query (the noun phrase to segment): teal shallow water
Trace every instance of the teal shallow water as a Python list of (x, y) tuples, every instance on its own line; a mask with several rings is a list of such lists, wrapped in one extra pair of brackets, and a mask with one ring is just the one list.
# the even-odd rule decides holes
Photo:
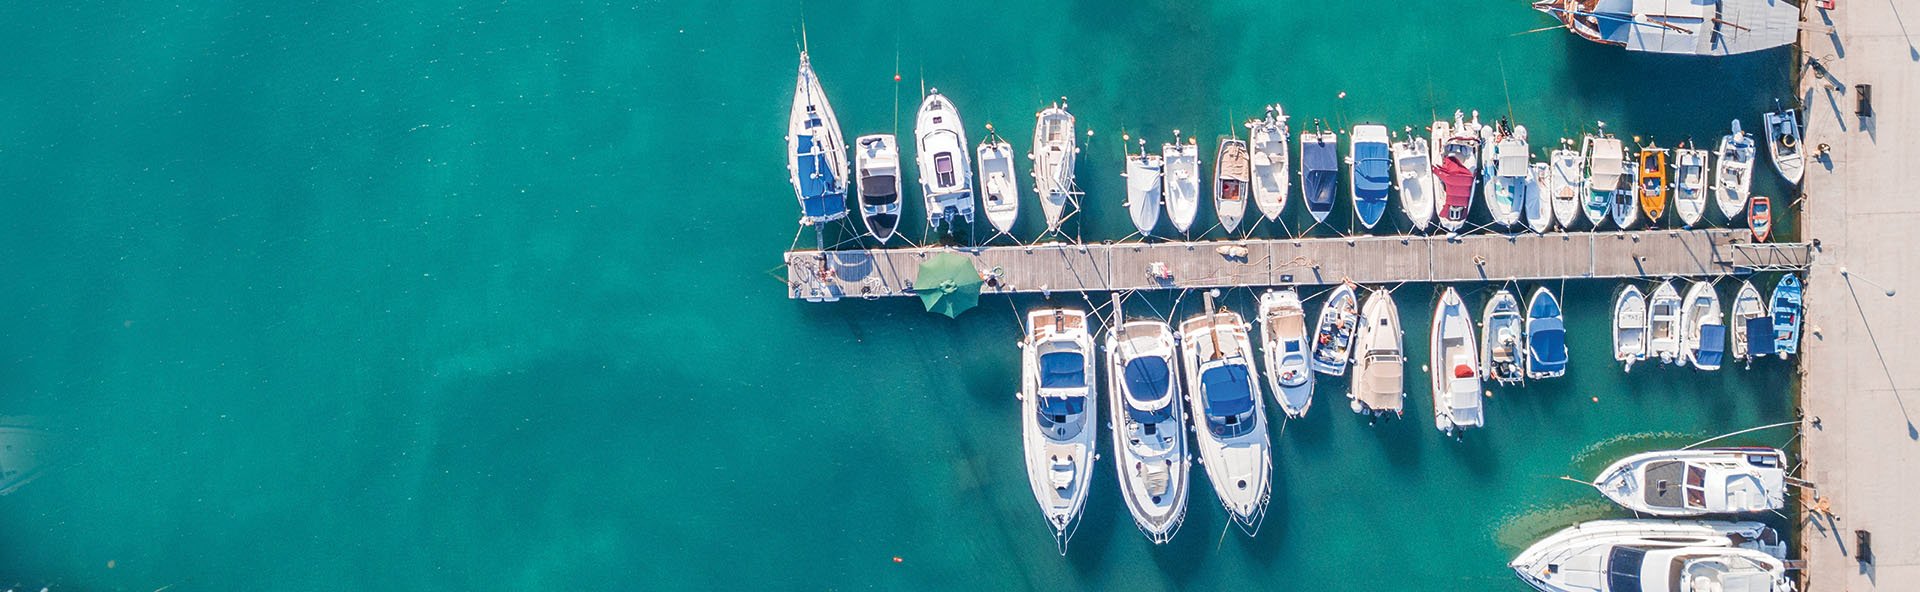
[[(1431, 429), (1424, 374), (1410, 367), (1410, 419), (1371, 427), (1341, 408), (1342, 381), (1324, 381), (1313, 414), (1279, 433), (1274, 506), (1258, 539), (1230, 533), (1198, 471), (1190, 520), (1171, 545), (1154, 549), (1133, 529), (1104, 465), (1070, 556), (1058, 558), (1025, 486), (1018, 453), (1014, 314), (1040, 298), (995, 299), (955, 321), (927, 316), (907, 301), (791, 303), (767, 272), (793, 238), (795, 210), (780, 155), (801, 17), (799, 7), (419, 3), (376, 6), (29, 4), (0, 7), (0, 105), (0, 254), (10, 277), (0, 290), (0, 414), (34, 416), (53, 435), (46, 476), (0, 501), (0, 582), (51, 583), (70, 589), (354, 589), (1055, 588), (1523, 589), (1503, 564), (1525, 542), (1579, 519), (1622, 514), (1558, 475), (1591, 473), (1618, 454), (1791, 418), (1789, 365), (1771, 361), (1710, 375), (1647, 366), (1623, 376), (1606, 354), (1606, 283), (1567, 284), (1573, 359), (1569, 379), (1497, 394), (1485, 429), (1456, 444)], [(1734, 116), (1754, 128), (1790, 75), (1785, 51), (1713, 61), (1622, 54), (1554, 32), (1515, 36), (1551, 22), (1517, 3), (1110, 3), (936, 5), (851, 2), (807, 6), (811, 51), (849, 136), (891, 129), (916, 106), (921, 77), (956, 100), (975, 141), (988, 121), (1024, 147), (1036, 108), (1064, 94), (1092, 138), (1079, 167), (1091, 205), (1077, 230), (1090, 239), (1127, 233), (1119, 202), (1121, 130), (1162, 142), (1175, 127), (1208, 141), (1275, 100), (1303, 122), (1424, 124), (1457, 108), (1514, 114), (1542, 142), (1604, 119), (1619, 135), (1714, 141)], [(1421, 360), (1434, 287), (1415, 284), (1398, 292), (1412, 359)], [(1226, 303), (1251, 313), (1251, 296), (1236, 290)], [(1780, 196), (1777, 178), (1761, 172), (1759, 190)], [(1464, 286), (1476, 311), (1488, 287)]]

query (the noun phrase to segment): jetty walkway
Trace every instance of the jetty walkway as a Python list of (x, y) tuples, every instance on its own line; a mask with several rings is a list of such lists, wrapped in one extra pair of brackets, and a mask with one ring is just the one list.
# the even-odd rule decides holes
[(912, 295), (919, 264), (937, 253), (954, 253), (967, 257), (989, 281), (982, 294), (1078, 292), (1333, 284), (1348, 280), (1364, 284), (1656, 277), (1705, 277), (1761, 271), (1805, 269), (1811, 262), (1811, 248), (1801, 243), (1751, 243), (1745, 229), (1655, 230), (1595, 232), (1256, 239), (1145, 243), (1053, 243), (1025, 246), (953, 247), (789, 251), (785, 257), (790, 298), (815, 301)]

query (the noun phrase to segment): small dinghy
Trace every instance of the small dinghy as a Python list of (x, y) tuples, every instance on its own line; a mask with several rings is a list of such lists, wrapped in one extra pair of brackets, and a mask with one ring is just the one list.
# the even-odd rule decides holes
[(1572, 229), (1580, 216), (1581, 205), (1586, 196), (1586, 180), (1584, 174), (1585, 158), (1579, 151), (1563, 148), (1552, 152), (1550, 156), (1551, 167), (1544, 181), (1544, 188), (1550, 202), (1553, 215), (1561, 228)]
[(1772, 322), (1758, 289), (1749, 281), (1743, 280), (1731, 307), (1730, 329), (1732, 333), (1731, 350), (1733, 357), (1749, 364), (1756, 357), (1773, 353)]
[(1526, 139), (1527, 133), (1524, 126), (1511, 126), (1503, 117), (1492, 126), (1482, 128), (1483, 140), (1483, 154), (1482, 165), (1483, 191), (1493, 222), (1504, 228), (1510, 228), (1520, 223), (1521, 216), (1523, 184), (1531, 172), (1529, 148)]
[(1637, 196), (1642, 210), (1645, 214), (1650, 226), (1658, 226), (1663, 219), (1666, 210), (1669, 192), (1668, 163), (1668, 150), (1650, 145), (1639, 152), (1638, 166), (1636, 170), (1638, 187)]
[(1436, 212), (1435, 203), (1436, 181), (1433, 174), (1428, 142), (1421, 138), (1409, 138), (1404, 141), (1393, 142), (1390, 147), (1394, 161), (1395, 175), (1395, 186), (1401, 196), (1402, 208), (1417, 231), (1425, 231), (1431, 223)]
[(1791, 592), (1795, 585), (1786, 573), (1787, 545), (1774, 530), (1759, 522), (1709, 522), (1642, 519), (1592, 520), (1563, 530), (1530, 546), (1509, 564), (1519, 578), (1542, 592)]
[(1268, 105), (1265, 117), (1261, 119), (1251, 120), (1246, 124), (1250, 131), (1249, 144), (1252, 169), (1252, 191), (1254, 202), (1264, 217), (1270, 221), (1276, 221), (1284, 212), (1289, 191), (1291, 173), (1288, 120), (1279, 104)]
[(1624, 173), (1619, 180), (1619, 184), (1614, 192), (1610, 212), (1612, 219), (1617, 227), (1622, 230), (1631, 229), (1639, 220), (1641, 202), (1638, 198), (1638, 180), (1640, 172), (1637, 163), (1629, 162), (1624, 165)]
[(1436, 121), (1431, 128), (1432, 154), (1438, 159), (1433, 168), (1433, 173), (1438, 180), (1443, 198), (1435, 204), (1438, 224), (1449, 233), (1460, 232), (1470, 213), (1476, 180), (1480, 168), (1481, 137), (1477, 111), (1471, 120), (1464, 120), (1462, 112), (1456, 111), (1452, 122)]
[(1142, 236), (1150, 236), (1159, 219), (1161, 208), (1163, 156), (1149, 153), (1146, 148), (1146, 142), (1143, 138), (1139, 141), (1140, 152), (1127, 158), (1125, 177), (1127, 181), (1126, 204), (1133, 224)]
[(1376, 226), (1383, 217), (1387, 207), (1391, 163), (1389, 155), (1389, 134), (1385, 125), (1356, 125), (1350, 138), (1350, 154), (1349, 159), (1351, 194), (1358, 219), (1364, 227), (1370, 229)]
[(1720, 212), (1729, 220), (1738, 220), (1745, 212), (1751, 184), (1756, 150), (1752, 137), (1742, 130), (1739, 120), (1735, 119), (1731, 125), (1731, 133), (1723, 137), (1718, 147), (1718, 161), (1715, 171), (1714, 185), (1716, 201)]
[(1091, 481), (1098, 421), (1095, 392), (1090, 381), (1095, 375), (1092, 340), (1087, 328), (1085, 311), (1058, 308), (1032, 310), (1027, 316), (1026, 337), (1022, 344), (1023, 374), (1021, 419), (1025, 463), (1031, 488), (1045, 516), (1062, 556), (1079, 524)]
[(1112, 419), (1112, 437), (1122, 496), (1139, 529), (1156, 545), (1169, 542), (1183, 522), (1187, 506), (1190, 463), (1185, 416), (1175, 372), (1178, 362), (1172, 330), (1159, 320), (1135, 320), (1123, 323), (1106, 336), (1109, 407)]
[(871, 134), (856, 139), (859, 200), (863, 221), (874, 238), (884, 245), (895, 235), (901, 216), (900, 196), (902, 187), (899, 154), (895, 136), (891, 134)]
[(1435, 309), (1430, 336), (1430, 370), (1436, 427), (1445, 434), (1454, 435), (1457, 431), (1485, 425), (1481, 391), (1482, 381), (1477, 368), (1479, 357), (1468, 310), (1455, 289), (1449, 286), (1444, 291)]
[(1801, 329), (1802, 301), (1802, 285), (1795, 275), (1787, 274), (1782, 276), (1772, 293), (1770, 299), (1770, 308), (1772, 316), (1772, 328), (1774, 339), (1774, 349), (1781, 359), (1786, 359), (1797, 352)]
[(811, 66), (808, 54), (803, 50), (800, 55), (796, 87), (791, 109), (787, 136), (790, 176), (802, 214), (800, 224), (809, 226), (841, 219), (847, 215), (846, 197), (848, 170), (844, 140), (838, 121)]
[(1482, 332), (1483, 349), (1481, 363), (1483, 375), (1503, 385), (1521, 384), (1525, 375), (1524, 319), (1520, 312), (1519, 302), (1512, 292), (1502, 288), (1490, 300), (1483, 311)]
[(1706, 180), (1706, 169), (1709, 156), (1707, 151), (1695, 148), (1689, 142), (1688, 147), (1676, 150), (1674, 162), (1674, 180), (1673, 207), (1686, 228), (1690, 228), (1700, 224), (1707, 207)]
[(1350, 386), (1350, 406), (1357, 413), (1378, 417), (1391, 413), (1397, 418), (1403, 413), (1405, 396), (1404, 375), (1405, 362), (1402, 344), (1402, 333), (1395, 303), (1387, 290), (1373, 290), (1365, 302), (1353, 350), (1354, 376)]
[(1013, 155), (1011, 145), (997, 135), (989, 124), (988, 135), (977, 148), (977, 161), (979, 170), (982, 207), (988, 220), (999, 234), (1010, 234), (1017, 219), (1019, 200), (1018, 188), (1015, 178)]
[(1772, 226), (1772, 219), (1770, 198), (1763, 196), (1753, 196), (1750, 201), (1750, 208), (1748, 219), (1752, 240), (1756, 242), (1764, 242), (1769, 239)]
[(1601, 472), (1593, 484), (1607, 498), (1636, 513), (1664, 517), (1673, 517), (1766, 512), (1783, 508), (1787, 486), (1786, 479), (1787, 463), (1783, 452), (1773, 448), (1741, 447), (1653, 451), (1630, 456), (1614, 463)]
[(1548, 288), (1542, 287), (1537, 289), (1529, 300), (1526, 323), (1527, 367), (1527, 378), (1536, 380), (1564, 376), (1569, 360), (1562, 309), (1558, 300)]
[(919, 110), (915, 129), (918, 175), (925, 201), (929, 228), (937, 230), (943, 227), (950, 233), (958, 223), (972, 224), (974, 217), (974, 198), (964, 129), (955, 107), (935, 89), (930, 89)]
[[(1201, 464), (1233, 523), (1250, 536), (1257, 534), (1270, 498), (1272, 465), (1269, 439), (1247, 325), (1238, 314), (1224, 311), (1201, 314), (1182, 323), (1180, 344), (1185, 388), (1190, 406)], [(1215, 311), (1210, 294), (1206, 295), (1205, 310)]]
[(1337, 182), (1338, 157), (1337, 152), (1337, 139), (1334, 132), (1320, 129), (1320, 123), (1315, 121), (1315, 131), (1303, 133), (1301, 139), (1302, 159), (1301, 170), (1304, 201), (1309, 213), (1317, 223), (1325, 221), (1333, 207)]
[(1075, 168), (1078, 151), (1074, 117), (1062, 100), (1037, 113), (1033, 149), (1029, 156), (1034, 163), (1032, 173), (1035, 183), (1035, 189), (1049, 232), (1057, 232), (1070, 207), (1076, 207), (1079, 194), (1075, 180)]
[(1549, 163), (1532, 163), (1530, 173), (1523, 182), (1520, 200), (1522, 216), (1528, 228), (1537, 233), (1543, 234), (1552, 230), (1555, 216), (1552, 207), (1545, 198), (1544, 184), (1551, 174)]
[(1663, 363), (1676, 363), (1680, 357), (1682, 330), (1680, 320), (1682, 300), (1673, 282), (1669, 280), (1661, 283), (1652, 293), (1648, 300), (1648, 337), (1647, 354), (1649, 358), (1657, 358)]
[(1303, 417), (1309, 411), (1314, 383), (1314, 373), (1309, 364), (1304, 308), (1296, 291), (1291, 289), (1265, 291), (1259, 298), (1259, 313), (1262, 349), (1269, 385), (1279, 406), (1289, 418)]
[(1620, 140), (1609, 136), (1588, 134), (1584, 137), (1582, 151), (1588, 166), (1585, 182), (1587, 192), (1583, 207), (1586, 218), (1597, 231), (1609, 217), (1614, 199), (1625, 173), (1624, 154)]
[(1236, 138), (1222, 138), (1219, 143), (1216, 155), (1215, 181), (1214, 185), (1215, 211), (1224, 230), (1230, 234), (1235, 233), (1247, 210), (1249, 182), (1249, 161), (1246, 143)]
[(1684, 298), (1680, 314), (1682, 365), (1691, 364), (1699, 370), (1712, 371), (1720, 369), (1726, 346), (1727, 334), (1720, 299), (1712, 284), (1704, 281), (1695, 281)]
[(1179, 233), (1187, 233), (1195, 220), (1199, 202), (1199, 166), (1196, 145), (1191, 142), (1181, 143), (1176, 129), (1174, 142), (1165, 144), (1162, 150), (1164, 162), (1162, 195), (1169, 221)]
[(1344, 283), (1333, 290), (1318, 316), (1310, 364), (1315, 371), (1332, 376), (1341, 376), (1346, 373), (1351, 345), (1358, 327), (1358, 302), (1353, 283)]
[(1648, 326), (1647, 301), (1639, 287), (1627, 283), (1615, 296), (1612, 324), (1615, 359), (1623, 364), (1623, 371), (1629, 371), (1635, 362), (1646, 359), (1648, 355)]
[(1773, 164), (1778, 173), (1791, 184), (1799, 185), (1804, 174), (1804, 161), (1798, 115), (1792, 108), (1779, 112), (1770, 112), (1765, 115), (1766, 130)]

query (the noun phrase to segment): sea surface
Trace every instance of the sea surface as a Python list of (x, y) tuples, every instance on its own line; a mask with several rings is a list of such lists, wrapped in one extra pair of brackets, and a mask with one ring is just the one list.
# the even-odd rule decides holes
[[(1786, 50), (1722, 59), (1640, 56), (1575, 39), (1521, 2), (659, 2), (81, 2), (0, 5), (0, 363), (0, 412), (46, 431), (42, 476), (0, 500), (0, 584), (72, 590), (1050, 589), (1524, 590), (1504, 563), (1530, 541), (1581, 519), (1626, 516), (1577, 483), (1621, 455), (1793, 418), (1793, 366), (1772, 359), (1711, 373), (1646, 364), (1625, 375), (1608, 354), (1609, 281), (1551, 282), (1568, 307), (1572, 362), (1567, 378), (1494, 391), (1487, 426), (1456, 442), (1433, 430), (1422, 363), (1434, 285), (1397, 287), (1410, 356), (1408, 418), (1373, 425), (1344, 409), (1344, 380), (1323, 380), (1311, 416), (1275, 425), (1273, 507), (1255, 539), (1231, 529), (1197, 467), (1188, 522), (1170, 544), (1156, 548), (1136, 531), (1120, 502), (1110, 456), (1097, 468), (1084, 524), (1061, 558), (1028, 491), (1020, 455), (1016, 313), (1045, 299), (992, 297), (956, 320), (925, 314), (914, 299), (809, 304), (786, 298), (780, 252), (815, 239), (798, 231), (783, 142), (802, 31), (846, 133), (909, 133), (923, 85), (956, 102), (974, 142), (991, 122), (1024, 153), (1037, 109), (1064, 95), (1087, 131), (1079, 172), (1089, 205), (1068, 229), (1085, 240), (1118, 239), (1131, 231), (1121, 204), (1123, 136), (1166, 142), (1175, 128), (1207, 145), (1277, 101), (1294, 124), (1423, 126), (1460, 108), (1526, 124), (1537, 151), (1596, 127), (1669, 145), (1691, 138), (1710, 148), (1735, 117), (1752, 130), (1787, 87), (1795, 59)], [(1756, 190), (1779, 197), (1785, 185), (1762, 163)], [(1729, 441), (1784, 446), (1790, 434), (1772, 430)], [(1230, 290), (1222, 303), (1251, 315), (1253, 292)], [(1498, 284), (1460, 285), (1476, 311)], [(1325, 237), (1353, 227), (1344, 200)], [(1031, 200), (1020, 239), (1040, 231)], [(1144, 297), (1165, 312), (1175, 294)], [(1295, 200), (1287, 228), (1305, 227)], [(906, 237), (937, 241), (909, 222)]]

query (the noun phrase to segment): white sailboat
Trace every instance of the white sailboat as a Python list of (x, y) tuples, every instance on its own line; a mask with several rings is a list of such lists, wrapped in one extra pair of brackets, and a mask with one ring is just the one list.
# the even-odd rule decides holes
[(1730, 221), (1738, 221), (1746, 212), (1746, 205), (1750, 192), (1754, 162), (1756, 157), (1756, 148), (1752, 137), (1741, 129), (1740, 121), (1736, 119), (1731, 122), (1731, 132), (1721, 140), (1716, 151), (1718, 159), (1715, 171), (1714, 185), (1716, 201), (1720, 212)]
[(1332, 291), (1317, 318), (1315, 336), (1310, 364), (1316, 372), (1333, 376), (1341, 376), (1346, 373), (1350, 357), (1349, 352), (1359, 326), (1359, 303), (1354, 284), (1343, 283)]
[(1686, 148), (1676, 149), (1673, 166), (1675, 170), (1674, 179), (1673, 207), (1681, 219), (1685, 227), (1691, 228), (1701, 221), (1707, 207), (1706, 177), (1709, 154), (1706, 150), (1694, 148), (1690, 141)]
[[(1755, 356), (1755, 349), (1772, 352), (1772, 318), (1756, 287), (1749, 281), (1743, 280), (1731, 307), (1731, 317), (1730, 328), (1732, 333), (1731, 350), (1735, 358), (1750, 363)], [(1765, 348), (1756, 348), (1756, 340), (1765, 340)]]
[(1669, 364), (1678, 362), (1680, 358), (1682, 329), (1680, 320), (1682, 300), (1672, 281), (1668, 280), (1661, 283), (1652, 293), (1648, 301), (1648, 319), (1647, 356)]
[(1628, 519), (1591, 521), (1569, 527), (1530, 546), (1508, 564), (1523, 581), (1544, 592), (1792, 592), (1794, 584), (1785, 574), (1787, 546), (1773, 529), (1759, 522), (1722, 522)]
[(1106, 336), (1108, 395), (1116, 467), (1124, 500), (1138, 528), (1155, 544), (1164, 544), (1176, 534), (1186, 515), (1190, 466), (1185, 417), (1176, 372), (1178, 361), (1173, 333), (1166, 323), (1156, 320), (1136, 320), (1123, 323)]
[(1484, 308), (1482, 323), (1482, 350), (1481, 367), (1482, 375), (1504, 385), (1522, 383), (1525, 376), (1524, 318), (1521, 313), (1518, 300), (1511, 291), (1503, 288), (1497, 291)]
[(1405, 363), (1401, 329), (1396, 306), (1388, 290), (1373, 290), (1362, 309), (1359, 329), (1352, 349), (1354, 372), (1349, 394), (1351, 408), (1357, 413), (1379, 417), (1390, 413), (1397, 417), (1403, 413), (1405, 396), (1404, 373)]
[(790, 176), (802, 213), (800, 224), (813, 225), (843, 219), (848, 213), (846, 201), (848, 167), (845, 142), (837, 119), (811, 66), (807, 52), (803, 50), (800, 55), (796, 87), (790, 114), (787, 136)]
[(1773, 164), (1780, 175), (1791, 184), (1799, 185), (1804, 174), (1804, 160), (1798, 114), (1793, 108), (1779, 112), (1770, 112), (1765, 115), (1766, 130)]
[(1544, 185), (1551, 174), (1549, 164), (1544, 162), (1531, 163), (1530, 173), (1522, 185), (1521, 206), (1523, 219), (1530, 230), (1543, 234), (1553, 229), (1555, 213), (1545, 197)]
[(1062, 556), (1078, 525), (1085, 505), (1095, 454), (1097, 411), (1091, 379), (1095, 376), (1092, 338), (1088, 332), (1086, 312), (1080, 310), (1055, 308), (1034, 310), (1028, 313), (1023, 344), (1022, 429), (1025, 462), (1031, 489), (1044, 514)]
[(1394, 159), (1396, 188), (1399, 192), (1403, 211), (1408, 217), (1416, 230), (1425, 231), (1432, 223), (1436, 210), (1435, 205), (1436, 181), (1432, 171), (1429, 143), (1424, 138), (1410, 137), (1405, 140), (1393, 142), (1390, 148)]
[(1249, 163), (1247, 146), (1244, 141), (1229, 137), (1220, 140), (1215, 158), (1215, 182), (1213, 187), (1215, 210), (1222, 228), (1230, 234), (1235, 232), (1246, 213), (1249, 189)]
[(1623, 363), (1624, 371), (1629, 371), (1634, 363), (1648, 358), (1648, 328), (1647, 301), (1640, 288), (1628, 283), (1616, 294), (1612, 318), (1613, 349), (1616, 360)]
[(1605, 496), (1619, 505), (1640, 514), (1664, 517), (1684, 517), (1705, 515), (1765, 512), (1784, 508), (1787, 463), (1784, 452), (1770, 448), (1707, 448), (1655, 451), (1633, 455), (1616, 462), (1604, 469), (1592, 484)]
[(1019, 200), (1018, 188), (1015, 178), (1013, 154), (1010, 144), (993, 132), (989, 124), (988, 137), (976, 148), (980, 180), (982, 206), (989, 221), (999, 234), (1010, 234), (1017, 219)]
[(895, 235), (901, 216), (901, 168), (896, 137), (891, 134), (870, 134), (856, 139), (859, 201), (863, 221), (872, 235), (883, 245)]
[[(1270, 499), (1272, 469), (1269, 439), (1247, 325), (1238, 314), (1224, 311), (1206, 313), (1186, 320), (1180, 326), (1183, 375), (1202, 465), (1232, 522), (1250, 536), (1257, 533)], [(1210, 293), (1204, 308), (1214, 311)]]
[(1684, 298), (1680, 313), (1682, 365), (1689, 364), (1700, 370), (1713, 371), (1720, 368), (1727, 340), (1722, 308), (1717, 292), (1711, 283), (1697, 280), (1690, 287)]
[[(1562, 147), (1549, 154), (1550, 169), (1544, 180), (1545, 191), (1555, 218), (1562, 229), (1572, 229), (1580, 217), (1581, 203), (1586, 196), (1585, 157), (1581, 152)], [(1562, 139), (1563, 145), (1568, 141)]]
[(1261, 348), (1269, 385), (1279, 406), (1289, 418), (1303, 417), (1310, 409), (1315, 375), (1308, 362), (1309, 348), (1306, 331), (1304, 308), (1296, 291), (1291, 289), (1265, 291), (1259, 298), (1259, 313), (1261, 337)]
[(1625, 169), (1624, 151), (1620, 140), (1609, 136), (1588, 134), (1583, 138), (1582, 149), (1588, 168), (1585, 182), (1587, 193), (1582, 205), (1585, 216), (1594, 229), (1598, 230), (1608, 218), (1615, 196), (1621, 184)]
[(1269, 221), (1275, 221), (1284, 213), (1290, 186), (1290, 159), (1288, 117), (1278, 104), (1268, 105), (1265, 118), (1251, 120), (1245, 125), (1250, 129), (1249, 144), (1252, 167), (1252, 192), (1255, 203), (1262, 215)]
[(1435, 309), (1430, 336), (1430, 369), (1436, 428), (1451, 436), (1459, 430), (1483, 426), (1485, 417), (1481, 393), (1482, 380), (1477, 367), (1479, 357), (1469, 312), (1456, 291), (1450, 285), (1444, 291)]
[(1162, 195), (1169, 221), (1179, 233), (1188, 233), (1196, 217), (1200, 198), (1199, 187), (1199, 165), (1196, 146), (1193, 142), (1181, 143), (1176, 129), (1174, 142), (1165, 144), (1162, 150), (1164, 162)]
[(930, 89), (918, 112), (915, 129), (918, 176), (924, 196), (929, 227), (936, 230), (944, 226), (951, 232), (958, 223), (972, 224), (974, 216), (974, 200), (965, 132), (956, 109), (937, 89)]
[(1075, 180), (1075, 168), (1078, 150), (1074, 116), (1067, 109), (1066, 102), (1062, 100), (1037, 113), (1033, 150), (1028, 156), (1034, 163), (1032, 173), (1035, 183), (1035, 189), (1049, 232), (1057, 232), (1070, 206), (1076, 207), (1079, 194)]
[(1125, 176), (1127, 180), (1126, 206), (1135, 227), (1142, 236), (1150, 236), (1159, 219), (1161, 208), (1163, 155), (1149, 153), (1146, 148), (1146, 142), (1143, 138), (1139, 142), (1140, 152), (1127, 157)]

